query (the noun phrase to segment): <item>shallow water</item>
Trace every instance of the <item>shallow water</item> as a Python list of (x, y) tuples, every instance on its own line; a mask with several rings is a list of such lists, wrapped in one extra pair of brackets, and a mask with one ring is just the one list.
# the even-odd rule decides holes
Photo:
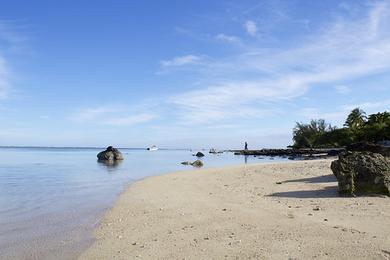
[[(190, 151), (180, 150), (167, 150), (149, 151), (138, 149), (121, 149), (125, 157), (124, 161), (116, 165), (105, 165), (96, 161), (96, 154), (102, 149), (84, 148), (0, 148), (0, 259), (70, 259), (74, 258), (91, 243), (92, 232), (105, 210), (112, 206), (115, 200), (128, 184), (145, 177), (181, 170), (192, 170), (192, 166), (183, 166), (179, 162), (196, 160)], [(264, 157), (260, 161), (258, 157), (235, 156), (231, 153), (225, 153), (216, 155), (205, 153), (203, 160), (205, 168), (250, 163), (270, 162), (272, 158)], [(274, 161), (287, 160), (282, 158), (274, 158)]]

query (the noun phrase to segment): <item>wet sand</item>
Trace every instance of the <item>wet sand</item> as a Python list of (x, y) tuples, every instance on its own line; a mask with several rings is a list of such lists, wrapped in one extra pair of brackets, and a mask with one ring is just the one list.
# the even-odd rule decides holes
[(390, 197), (337, 197), (337, 183), (329, 167), (331, 160), (317, 160), (286, 163), (264, 164), (181, 172), (148, 178), (131, 185), (121, 196), (114, 207), (105, 216), (95, 233), (96, 241), (88, 250), (81, 255), (79, 259), (270, 259), (390, 259)]

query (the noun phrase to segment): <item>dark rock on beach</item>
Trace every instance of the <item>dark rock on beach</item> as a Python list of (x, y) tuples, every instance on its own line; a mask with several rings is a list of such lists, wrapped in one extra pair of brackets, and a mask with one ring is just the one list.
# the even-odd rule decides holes
[(193, 162), (185, 161), (180, 163), (183, 165), (191, 165), (195, 167), (201, 167), (203, 166), (203, 162), (199, 160), (197, 160)]
[(197, 167), (202, 167), (203, 166), (203, 162), (199, 160), (197, 160), (192, 163), (191, 164), (192, 166)]
[(383, 154), (364, 151), (347, 151), (340, 154), (338, 160), (332, 162), (331, 168), (338, 181), (338, 185), (340, 194), (358, 195), (363, 194), (381, 194), (390, 195), (390, 158), (382, 155)]
[(97, 157), (99, 161), (110, 161), (123, 160), (124, 158), (122, 154), (118, 149), (111, 146), (110, 146), (106, 148), (106, 150), (99, 153), (98, 153)]

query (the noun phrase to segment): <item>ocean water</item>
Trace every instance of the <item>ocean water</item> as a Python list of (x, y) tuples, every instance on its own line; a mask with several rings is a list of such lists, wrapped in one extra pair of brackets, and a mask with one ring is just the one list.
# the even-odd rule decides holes
[[(92, 233), (106, 210), (112, 206), (119, 195), (127, 186), (133, 182), (149, 176), (158, 175), (180, 170), (196, 170), (189, 166), (183, 166), (179, 162), (196, 160), (191, 151), (185, 150), (168, 150), (148, 151), (140, 149), (120, 149), (125, 157), (124, 161), (116, 165), (107, 165), (96, 161), (96, 154), (103, 149), (85, 148), (0, 148), (0, 259), (75, 259), (92, 241)], [(216, 155), (203, 152), (207, 155), (202, 160), (206, 168), (249, 163), (258, 163), (271, 161), (270, 157), (252, 157), (236, 156), (231, 153), (225, 153)], [(285, 158), (272, 158), (272, 161), (285, 161)]]

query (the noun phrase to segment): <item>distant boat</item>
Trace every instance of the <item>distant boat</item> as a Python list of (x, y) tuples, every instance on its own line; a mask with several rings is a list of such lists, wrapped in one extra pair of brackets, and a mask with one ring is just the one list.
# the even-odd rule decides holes
[(209, 153), (214, 154), (218, 154), (223, 153), (223, 151), (219, 151), (213, 148), (212, 147), (209, 151)]
[(158, 147), (154, 145), (148, 148), (147, 149), (147, 150), (152, 151), (157, 151), (158, 149)]

